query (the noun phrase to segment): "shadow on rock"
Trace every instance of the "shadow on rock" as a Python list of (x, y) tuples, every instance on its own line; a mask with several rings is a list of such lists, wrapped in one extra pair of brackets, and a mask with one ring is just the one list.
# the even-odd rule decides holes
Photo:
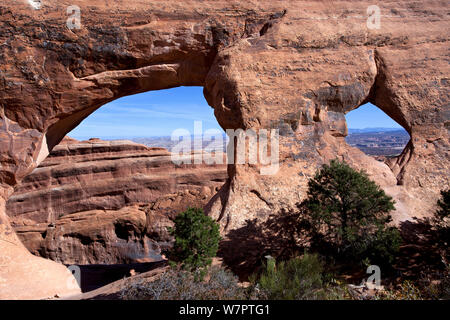
[(447, 247), (442, 245), (443, 239), (440, 239), (437, 232), (429, 219), (415, 219), (415, 221), (405, 221), (400, 224), (399, 229), (403, 239), (403, 243), (400, 249), (395, 267), (404, 278), (417, 278), (426, 273), (428, 274), (443, 271), (449, 259), (449, 251)]
[(262, 222), (255, 219), (246, 221), (246, 225), (240, 228), (230, 231), (227, 235), (225, 239), (221, 241), (219, 249), (218, 256), (222, 258), (224, 262), (234, 273), (238, 275), (241, 281), (246, 281), (250, 275), (257, 271), (261, 264), (266, 260), (266, 256), (269, 255), (277, 259), (283, 259), (291, 257), (298, 253), (303, 253), (307, 239), (302, 234), (302, 230), (306, 227), (299, 222), (299, 212), (282, 210), (280, 213), (271, 215), (267, 220)]
[[(262, 222), (255, 219), (246, 221), (246, 226), (230, 231), (220, 245), (218, 255), (233, 272), (238, 275), (241, 281), (247, 281), (249, 276), (257, 271), (265, 260), (267, 255), (283, 260), (303, 253), (306, 248), (318, 253), (337, 264), (328, 268), (339, 269), (351, 278), (360, 279), (364, 268), (336, 260), (338, 256), (323, 240), (312, 232), (311, 225), (303, 217), (300, 204), (298, 210), (286, 211), (271, 215), (267, 220)], [(403, 279), (417, 279), (425, 275), (430, 276), (441, 273), (450, 259), (448, 249), (439, 237), (430, 220), (424, 219), (417, 219), (413, 221), (404, 221), (399, 227), (403, 242), (398, 253), (392, 270), (385, 274), (394, 281), (395, 274)]]

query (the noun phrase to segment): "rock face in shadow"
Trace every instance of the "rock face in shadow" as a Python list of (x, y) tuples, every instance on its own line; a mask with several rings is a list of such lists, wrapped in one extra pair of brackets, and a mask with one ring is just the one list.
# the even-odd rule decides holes
[(65, 138), (40, 165), (18, 186), (6, 205), (12, 224), (19, 238), (29, 251), (36, 255), (66, 264), (106, 264), (161, 261), (161, 251), (169, 247), (172, 240), (167, 230), (176, 214), (190, 207), (203, 207), (214, 193), (223, 185), (227, 177), (225, 165), (206, 166), (202, 165), (174, 165), (168, 150), (161, 148), (151, 148), (126, 140), (104, 141), (96, 139), (81, 142), (70, 138)]
[[(366, 1), (205, 1), (169, 1), (138, 0), (131, 3), (113, 3), (97, 0), (74, 0), (70, 2), (81, 9), (81, 29), (68, 29), (67, 5), (55, 0), (46, 0), (39, 9), (31, 7), (27, 0), (0, 4), (0, 186), (0, 255), (5, 259), (14, 257), (14, 251), (5, 252), (6, 243), (13, 243), (19, 255), (24, 249), (10, 225), (9, 215), (2, 207), (16, 186), (38, 166), (61, 139), (85, 118), (104, 104), (125, 95), (180, 86), (203, 86), (205, 96), (223, 129), (280, 129), (279, 170), (272, 175), (260, 175), (261, 164), (228, 165), (229, 180), (208, 205), (208, 213), (219, 221), (225, 234), (243, 226), (248, 219), (265, 220), (270, 213), (291, 208), (304, 198), (308, 179), (320, 165), (335, 157), (345, 160), (358, 169), (363, 168), (397, 201), (396, 223), (432, 214), (440, 190), (449, 186), (449, 102), (448, 25), (449, 3), (433, 1), (380, 3), (380, 28), (368, 28), (368, 8), (374, 2)], [(384, 165), (345, 144), (344, 138), (347, 133), (344, 114), (367, 102), (372, 102), (407, 130), (412, 139), (401, 156)], [(0, 267), (0, 292), (16, 287), (16, 279)], [(49, 280), (43, 291), (51, 289), (53, 282)], [(21, 297), (16, 289), (10, 296)]]

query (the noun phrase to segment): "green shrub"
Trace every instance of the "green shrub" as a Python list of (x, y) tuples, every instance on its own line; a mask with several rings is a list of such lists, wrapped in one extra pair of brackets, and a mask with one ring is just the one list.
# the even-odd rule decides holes
[(229, 271), (216, 266), (209, 268), (207, 275), (208, 280), (198, 281), (194, 272), (172, 268), (161, 275), (154, 281), (148, 281), (142, 280), (131, 283), (120, 292), (121, 299), (128, 300), (237, 300), (245, 298), (245, 290), (238, 286), (238, 279)]
[(175, 224), (174, 228), (169, 230), (175, 238), (174, 248), (169, 253), (169, 259), (174, 262), (179, 263), (186, 269), (191, 270), (201, 269), (211, 264), (212, 260), (211, 258), (215, 256), (217, 252), (220, 239), (219, 226), (213, 219), (205, 215), (202, 209), (189, 208), (188, 210), (179, 214), (175, 219)]
[(446, 270), (428, 273), (427, 272), (423, 273), (419, 279), (411, 280), (405, 280), (399, 284), (396, 288), (378, 292), (373, 299), (386, 300), (450, 300), (450, 267), (447, 265)]
[(438, 271), (430, 274), (424, 273), (418, 282), (421, 289), (422, 294), (426, 299), (437, 300), (450, 300), (450, 265), (447, 265), (445, 271)]
[(286, 261), (282, 261), (277, 264), (273, 258), (269, 258), (258, 278), (255, 274), (251, 280), (253, 283), (253, 289), (252, 298), (259, 299), (282, 300), (292, 300), (329, 299), (339, 299), (340, 295), (335, 291), (330, 290), (324, 285), (322, 277), (323, 265), (319, 258), (316, 254), (311, 254), (305, 253), (302, 258), (297, 257)]
[(406, 280), (401, 283), (397, 289), (391, 290), (387, 290), (378, 292), (373, 298), (375, 300), (423, 300), (423, 298), (420, 290), (412, 281)]
[(307, 197), (301, 206), (305, 209), (303, 217), (309, 224), (313, 234), (313, 239), (318, 239), (332, 249), (334, 253), (342, 258), (360, 262), (364, 260), (377, 264), (392, 263), (395, 254), (399, 248), (401, 239), (399, 231), (395, 228), (387, 226), (392, 219), (389, 213), (394, 209), (394, 202), (375, 182), (371, 181), (364, 171), (357, 171), (350, 167), (347, 163), (336, 160), (332, 160), (329, 165), (324, 165), (309, 182)]
[(438, 283), (430, 283), (430, 284), (426, 292), (428, 296), (432, 299), (450, 300), (450, 271), (448, 266), (447, 270), (442, 274), (440, 280), (439, 278)]

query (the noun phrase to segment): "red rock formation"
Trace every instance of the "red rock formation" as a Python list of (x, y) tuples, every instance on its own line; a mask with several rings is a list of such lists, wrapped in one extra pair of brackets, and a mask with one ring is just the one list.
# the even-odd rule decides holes
[(172, 225), (171, 217), (189, 207), (203, 207), (214, 193), (223, 185), (227, 177), (225, 165), (175, 165), (171, 160), (170, 153), (164, 148), (150, 148), (127, 140), (105, 141), (94, 139), (82, 142), (66, 137), (39, 166), (17, 186), (15, 192), (9, 199), (6, 208), (10, 216), (11, 222), (22, 243), (34, 254), (66, 264), (102, 264), (148, 262), (160, 259), (161, 249), (167, 248), (171, 240), (166, 228)]
[[(336, 157), (346, 160), (358, 168), (363, 168), (397, 200), (396, 220), (431, 214), (440, 189), (449, 186), (449, 134), (448, 25), (449, 3), (437, 1), (404, 1), (379, 3), (381, 14), (380, 29), (367, 29), (367, 8), (374, 2), (366, 1), (197, 1), (169, 1), (136, 0), (131, 4), (98, 1), (74, 0), (69, 4), (81, 7), (82, 28), (72, 30), (67, 27), (67, 6), (59, 1), (46, 0), (40, 10), (33, 9), (26, 0), (0, 4), (0, 107), (0, 180), (1, 184), (0, 251), (4, 259), (25, 252), (9, 224), (9, 219), (3, 207), (14, 186), (31, 173), (61, 139), (86, 117), (102, 105), (124, 95), (185, 85), (203, 85), (206, 99), (213, 108), (218, 121), (223, 128), (261, 129), (279, 128), (282, 135), (280, 149), (280, 169), (275, 176), (260, 176), (258, 165), (230, 165), (228, 171), (230, 180), (209, 205), (209, 213), (220, 221), (225, 230), (238, 228), (249, 218), (264, 219), (268, 213), (291, 207), (303, 198), (307, 179), (322, 163)], [(388, 168), (345, 144), (346, 128), (344, 114), (367, 102), (374, 103), (405, 128), (411, 136), (411, 140), (401, 157)], [(36, 286), (32, 276), (20, 279), (2, 269), (0, 273), (0, 296), (22, 297), (20, 291), (3, 293), (25, 281), (29, 285)], [(50, 278), (35, 296), (47, 295), (57, 285), (56, 276)], [(25, 265), (12, 265), (17, 274), (23, 273)], [(40, 262), (35, 262), (34, 268), (41, 268)]]

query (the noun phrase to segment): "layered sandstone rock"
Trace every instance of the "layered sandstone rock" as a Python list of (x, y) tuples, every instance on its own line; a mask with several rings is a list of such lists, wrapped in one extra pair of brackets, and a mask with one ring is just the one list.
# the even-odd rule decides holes
[[(219, 124), (224, 128), (281, 129), (280, 170), (273, 176), (261, 176), (258, 165), (230, 165), (228, 169), (229, 181), (208, 205), (209, 213), (220, 221), (224, 230), (238, 229), (250, 218), (265, 219), (268, 213), (291, 207), (304, 197), (307, 178), (323, 163), (336, 156), (364, 169), (397, 200), (396, 221), (432, 214), (439, 190), (449, 185), (449, 126), (448, 1), (397, 1), (380, 3), (380, 29), (367, 28), (367, 9), (374, 2), (366, 1), (171, 1), (136, 0), (132, 3), (74, 0), (70, 4), (81, 8), (81, 29), (68, 29), (66, 4), (53, 0), (45, 0), (39, 10), (32, 8), (27, 0), (0, 4), (0, 104), (1, 108), (0, 137), (0, 177), (2, 202), (9, 197), (14, 186), (31, 173), (59, 141), (86, 117), (102, 105), (124, 95), (185, 85), (203, 86), (206, 99), (213, 108)], [(381, 164), (345, 143), (346, 128), (344, 114), (367, 102), (374, 103), (405, 128), (412, 138), (404, 152), (388, 166)], [(3, 209), (0, 214), (0, 250), (2, 257), (11, 257), (13, 251), (3, 254), (6, 241), (17, 244), (17, 252), (23, 252), (9, 225), (9, 219)], [(13, 288), (20, 279), (5, 276), (0, 271), (0, 291)]]
[[(152, 212), (148, 219), (156, 224), (151, 227), (147, 225), (147, 216), (144, 210), (134, 206), (130, 206), (117, 210), (93, 210), (70, 214), (62, 217), (52, 224), (42, 223), (28, 225), (16, 226), (15, 230), (22, 242), (33, 254), (66, 264), (109, 264), (161, 261), (161, 249), (166, 249), (171, 241), (166, 228), (173, 225), (171, 221), (166, 215), (157, 215)], [(152, 232), (152, 229), (157, 229), (157, 232)]]
[(151, 148), (126, 140), (104, 141), (97, 139), (82, 142), (66, 137), (40, 165), (18, 185), (6, 206), (13, 226), (23, 244), (34, 254), (66, 264), (103, 264), (149, 262), (161, 259), (161, 251), (169, 246), (171, 240), (166, 227), (173, 226), (172, 219), (176, 214), (190, 207), (203, 207), (211, 197), (224, 183), (227, 177), (225, 165), (175, 165), (172, 161), (170, 153), (164, 148)]

